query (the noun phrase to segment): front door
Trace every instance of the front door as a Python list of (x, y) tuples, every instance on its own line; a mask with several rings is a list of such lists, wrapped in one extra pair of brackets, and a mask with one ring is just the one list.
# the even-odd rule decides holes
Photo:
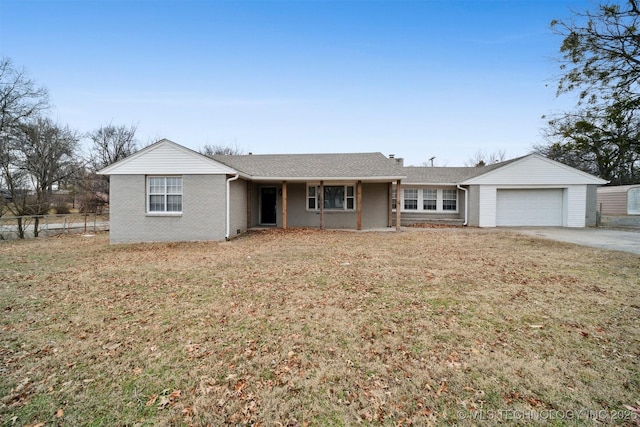
[(277, 204), (276, 206), (277, 196), (276, 187), (261, 187), (261, 191), (260, 194), (261, 198), (260, 203), (261, 203), (261, 207), (260, 211), (261, 215), (260, 223), (267, 225), (276, 225), (276, 214)]

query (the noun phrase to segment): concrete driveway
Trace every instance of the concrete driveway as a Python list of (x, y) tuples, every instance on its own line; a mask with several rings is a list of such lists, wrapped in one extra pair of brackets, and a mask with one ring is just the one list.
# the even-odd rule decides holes
[(510, 228), (512, 231), (527, 235), (588, 246), (605, 249), (622, 251), (640, 254), (640, 230), (626, 230), (599, 228), (570, 228), (540, 227), (522, 228)]

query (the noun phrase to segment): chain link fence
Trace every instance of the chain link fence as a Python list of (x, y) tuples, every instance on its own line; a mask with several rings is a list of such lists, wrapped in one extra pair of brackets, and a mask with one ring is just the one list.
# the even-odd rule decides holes
[(109, 217), (108, 213), (74, 213), (72, 214), (32, 215), (26, 216), (4, 216), (0, 217), (0, 240), (8, 240), (24, 238), (49, 237), (65, 234), (76, 233), (92, 233), (109, 230)]

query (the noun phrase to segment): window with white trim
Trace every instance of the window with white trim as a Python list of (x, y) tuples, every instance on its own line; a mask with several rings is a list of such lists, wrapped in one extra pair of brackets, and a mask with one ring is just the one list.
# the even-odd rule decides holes
[(457, 190), (449, 189), (442, 189), (442, 209), (445, 211), (457, 211)]
[(317, 205), (316, 196), (317, 190), (316, 186), (309, 186), (308, 189), (308, 193), (307, 198), (308, 202), (307, 205), (307, 209), (311, 210), (315, 210)]
[(392, 209), (396, 211), (397, 205), (401, 206), (403, 211), (413, 211), (433, 213), (453, 213), (458, 212), (458, 190), (449, 188), (432, 188), (404, 187), (401, 192), (402, 198), (396, 201), (397, 190), (394, 185), (392, 189)]
[(149, 213), (182, 213), (182, 196), (183, 190), (182, 177), (161, 177), (153, 176), (147, 178), (147, 201)]
[(346, 209), (349, 210), (353, 210), (355, 207), (355, 200), (354, 187), (352, 186), (346, 186)]
[(328, 185), (324, 187), (324, 193), (323, 197), (324, 209), (345, 209), (345, 186), (334, 186)]
[(412, 188), (404, 188), (404, 196), (403, 209), (408, 210), (418, 210), (418, 189)]
[(433, 211), (437, 210), (437, 189), (423, 189), (423, 210), (433, 210)]
[[(326, 210), (355, 210), (356, 206), (355, 199), (355, 186), (351, 185), (325, 185), (323, 188), (323, 208)], [(320, 186), (316, 185), (307, 185), (307, 210), (319, 210), (320, 204), (318, 197), (320, 194)]]

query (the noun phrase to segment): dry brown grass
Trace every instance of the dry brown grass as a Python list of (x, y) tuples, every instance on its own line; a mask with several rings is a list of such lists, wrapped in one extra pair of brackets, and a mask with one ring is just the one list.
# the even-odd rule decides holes
[[(640, 399), (640, 311), (640, 257), (629, 254), (591, 249), (502, 232), (467, 229), (419, 229), (400, 233), (358, 233), (302, 230), (261, 232), (226, 243), (149, 244), (109, 246), (106, 234), (91, 238), (76, 236), (34, 241), (7, 242), (0, 244), (0, 308), (2, 312), (0, 360), (0, 420), (3, 424), (184, 425), (252, 424), (256, 425), (477, 424), (470, 417), (502, 410), (525, 411), (530, 415), (545, 411), (596, 411), (603, 422), (611, 422), (604, 411), (616, 411)], [(519, 412), (499, 413), (504, 419)]]

